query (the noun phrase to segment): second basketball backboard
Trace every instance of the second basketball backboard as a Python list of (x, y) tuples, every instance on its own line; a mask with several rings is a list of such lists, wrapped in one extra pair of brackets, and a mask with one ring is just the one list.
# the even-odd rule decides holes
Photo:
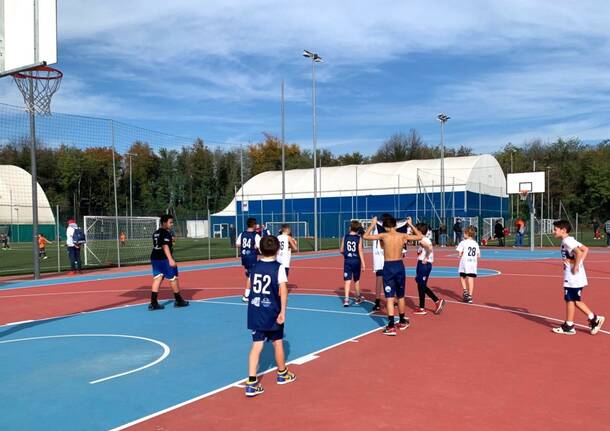
[(507, 175), (507, 194), (517, 194), (525, 192), (532, 193), (545, 193), (545, 171), (533, 172), (513, 173)]

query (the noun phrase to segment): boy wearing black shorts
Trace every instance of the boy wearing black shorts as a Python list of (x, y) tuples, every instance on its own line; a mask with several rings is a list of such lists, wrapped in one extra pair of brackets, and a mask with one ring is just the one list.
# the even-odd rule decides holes
[[(413, 232), (413, 235), (397, 232), (395, 218), (391, 216), (384, 219), (383, 224), (385, 232), (373, 235), (372, 231), (375, 227), (377, 223), (377, 217), (373, 218), (363, 238), (372, 241), (379, 240), (383, 242), (384, 246), (384, 257), (383, 278), (384, 292), (386, 299), (386, 305), (388, 316), (388, 324), (384, 329), (383, 334), (390, 336), (397, 336), (396, 326), (401, 330), (406, 330), (409, 326), (409, 321), (405, 315), (405, 269), (402, 257), (402, 252), (405, 241), (419, 241), (423, 236), (419, 231), (412, 223), (410, 216), (406, 222)], [(394, 298), (398, 298), (399, 318), (399, 322), (395, 325), (394, 316)]]
[(242, 297), (242, 302), (248, 302), (248, 298), (250, 293), (250, 280), (251, 270), (257, 261), (258, 252), (261, 236), (256, 231), (256, 218), (248, 218), (246, 223), (247, 225), (247, 229), (239, 235), (236, 241), (236, 245), (240, 250), (241, 262), (243, 267), (244, 267), (246, 279), (246, 285), (244, 293)]
[(587, 277), (584, 266), (584, 261), (588, 253), (588, 248), (570, 235), (571, 229), (570, 223), (566, 220), (558, 220), (553, 223), (554, 227), (554, 234), (555, 238), (561, 239), (561, 253), (563, 261), (564, 273), (563, 277), (564, 281), (564, 299), (566, 303), (566, 319), (563, 324), (551, 330), (555, 333), (565, 335), (574, 335), (576, 332), (574, 326), (575, 310), (577, 309), (587, 316), (591, 335), (597, 334), (603, 325), (605, 317), (596, 315), (582, 300), (582, 294), (583, 290), (588, 284)]
[(178, 270), (177, 265), (173, 257), (173, 243), (170, 231), (173, 227), (174, 220), (172, 215), (166, 214), (160, 217), (161, 226), (153, 235), (153, 248), (150, 256), (153, 276), (151, 299), (148, 309), (151, 311), (164, 309), (163, 305), (158, 303), (158, 292), (164, 278), (168, 280), (173, 291), (175, 300), (174, 307), (184, 307), (189, 305), (189, 302), (184, 300), (180, 294), (178, 279)]
[(284, 329), (288, 293), (286, 272), (283, 265), (275, 260), (279, 247), (279, 240), (274, 236), (266, 236), (261, 239), (260, 248), (263, 257), (251, 268), (250, 275), (251, 291), (248, 300), (248, 329), (252, 331), (253, 344), (249, 355), (248, 368), (248, 380), (246, 384), (245, 395), (249, 397), (253, 397), (263, 393), (264, 389), (257, 378), (258, 364), (265, 340), (271, 341), (275, 351), (275, 357), (277, 364), (277, 372), (276, 383), (281, 385), (293, 382), (296, 378), (294, 374), (287, 370), (283, 345)]

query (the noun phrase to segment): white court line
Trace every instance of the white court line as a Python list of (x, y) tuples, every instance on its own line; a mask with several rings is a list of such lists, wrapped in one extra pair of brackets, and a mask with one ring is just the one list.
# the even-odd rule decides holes
[(169, 355), (171, 351), (168, 345), (162, 342), (154, 339), (143, 337), (130, 335), (116, 334), (69, 334), (67, 335), (57, 335), (33, 337), (0, 341), (0, 344), (4, 344), (35, 340), (80, 337), (113, 337), (135, 339), (142, 340), (154, 343), (162, 347), (163, 351), (162, 355), (154, 361), (138, 368), (99, 379), (88, 382), (91, 384), (95, 384), (131, 374), (135, 373), (156, 365), (166, 359)]
[[(238, 387), (243, 383), (244, 379), (242, 378), (225, 386), (206, 393), (159, 411), (135, 420), (115, 428), (110, 429), (109, 431), (120, 431), (153, 418), (200, 400), (209, 397), (232, 387)], [(365, 332), (327, 347), (311, 353), (305, 356), (317, 356), (321, 353), (370, 334), (380, 330), (384, 327), (380, 327)], [(276, 370), (278, 367), (274, 367), (258, 374), (259, 376), (267, 374)]]
[[(287, 310), (305, 311), (314, 312), (326, 313), (341, 314), (353, 315), (369, 317), (371, 313), (364, 313), (350, 312), (335, 310), (328, 310), (307, 308), (287, 306)], [(230, 302), (216, 301), (212, 299), (208, 299), (204, 300), (195, 301), (197, 302), (211, 304), (231, 305), (238, 306), (247, 306), (247, 303), (236, 303)], [(321, 296), (327, 296), (327, 295), (318, 295)], [(333, 295), (328, 295), (329, 297)]]

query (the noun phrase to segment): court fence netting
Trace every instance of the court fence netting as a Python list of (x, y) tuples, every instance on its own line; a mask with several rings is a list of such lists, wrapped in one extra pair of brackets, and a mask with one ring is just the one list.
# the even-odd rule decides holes
[[(249, 212), (241, 211), (235, 193), (251, 176), (255, 162), (244, 143), (217, 142), (165, 133), (131, 125), (111, 119), (54, 112), (52, 116), (37, 116), (38, 202), (39, 231), (48, 241), (40, 263), (42, 272), (57, 272), (70, 269), (65, 245), (67, 221), (72, 218), (86, 231), (87, 243), (81, 255), (87, 269), (146, 263), (150, 254), (152, 233), (158, 225), (158, 216), (169, 213), (176, 217), (173, 230), (175, 257), (180, 262), (236, 257), (235, 238), (244, 227), (247, 217), (254, 217), (276, 235), (282, 223), (290, 223), (301, 252), (314, 250), (315, 215), (304, 203), (313, 200), (293, 194), (285, 212), (267, 206), (260, 195), (239, 197), (250, 202)], [(513, 232), (514, 224), (509, 215), (524, 214), (524, 208), (510, 199), (510, 212), (502, 198), (480, 199), (489, 187), (485, 184), (475, 185), (474, 196), (469, 198), (453, 178), (445, 183), (446, 201), (446, 217), (441, 221), (438, 172), (423, 173), (409, 199), (400, 197), (407, 190), (394, 187), (396, 176), (388, 176), (388, 199), (383, 203), (362, 183), (360, 189), (343, 191), (344, 195), (335, 208), (322, 198), (318, 211), (318, 249), (337, 249), (352, 219), (361, 220), (365, 228), (370, 217), (387, 212), (400, 218), (408, 215), (431, 226), (437, 243), (441, 225), (445, 226), (450, 244), (453, 238), (452, 225), (462, 214), (463, 224), (474, 223), (484, 236), (491, 236), (493, 222), (500, 218)], [(29, 115), (22, 108), (0, 103), (0, 271), (1, 276), (33, 273), (31, 183), (29, 179)], [(233, 201), (234, 208), (231, 214), (221, 214)], [(543, 221), (544, 233), (549, 231), (548, 221)], [(1, 169), (5, 166), (19, 167), (14, 169)]]

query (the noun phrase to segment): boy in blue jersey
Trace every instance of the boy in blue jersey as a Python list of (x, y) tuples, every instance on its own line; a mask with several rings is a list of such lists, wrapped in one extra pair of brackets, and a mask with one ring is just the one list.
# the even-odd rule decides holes
[[(384, 250), (383, 282), (388, 316), (388, 325), (384, 328), (383, 335), (393, 336), (397, 335), (396, 327), (401, 330), (406, 330), (409, 326), (409, 321), (405, 316), (405, 269), (402, 257), (402, 250), (405, 242), (410, 241), (420, 241), (423, 236), (419, 230), (412, 224), (410, 216), (406, 221), (407, 225), (413, 230), (414, 235), (397, 232), (397, 224), (394, 217), (386, 217), (383, 221), (384, 233), (372, 234), (372, 231), (377, 224), (377, 218), (374, 217), (363, 237), (366, 240), (374, 241), (379, 240), (383, 242)], [(398, 324), (395, 324), (394, 317), (394, 309), (393, 298), (398, 298), (399, 318)]]
[(184, 307), (190, 304), (182, 298), (180, 294), (178, 280), (178, 270), (177, 265), (173, 257), (173, 243), (170, 231), (173, 227), (173, 215), (166, 214), (160, 217), (161, 227), (153, 233), (153, 248), (150, 256), (153, 275), (153, 279), (151, 297), (151, 301), (148, 307), (150, 311), (165, 309), (163, 305), (158, 303), (158, 292), (161, 284), (164, 278), (168, 280), (173, 291), (175, 299), (174, 307)]
[(358, 232), (362, 225), (356, 220), (352, 220), (350, 226), (350, 230), (348, 234), (344, 236), (343, 240), (340, 246), (340, 252), (344, 257), (344, 266), (343, 273), (345, 285), (344, 286), (344, 293), (345, 293), (343, 307), (349, 307), (349, 296), (351, 282), (353, 278), (356, 294), (356, 304), (362, 303), (363, 299), (360, 290), (360, 279), (361, 271), (365, 269), (364, 253), (363, 252), (362, 239)]
[(248, 302), (248, 297), (250, 293), (250, 276), (251, 268), (257, 263), (258, 250), (261, 237), (256, 231), (256, 218), (248, 218), (246, 223), (247, 225), (247, 229), (239, 235), (236, 241), (236, 246), (240, 248), (241, 263), (245, 270), (246, 282), (246, 287), (241, 301)]
[(283, 346), (284, 328), (288, 293), (286, 272), (283, 265), (276, 261), (276, 256), (279, 249), (279, 240), (274, 236), (266, 236), (260, 240), (260, 249), (262, 257), (251, 269), (250, 281), (251, 289), (248, 306), (248, 329), (252, 331), (253, 344), (249, 355), (248, 368), (248, 378), (245, 391), (246, 396), (253, 397), (265, 392), (257, 378), (258, 364), (265, 340), (271, 341), (274, 347), (277, 366), (277, 373), (276, 382), (281, 385), (293, 382), (297, 377), (287, 370)]

